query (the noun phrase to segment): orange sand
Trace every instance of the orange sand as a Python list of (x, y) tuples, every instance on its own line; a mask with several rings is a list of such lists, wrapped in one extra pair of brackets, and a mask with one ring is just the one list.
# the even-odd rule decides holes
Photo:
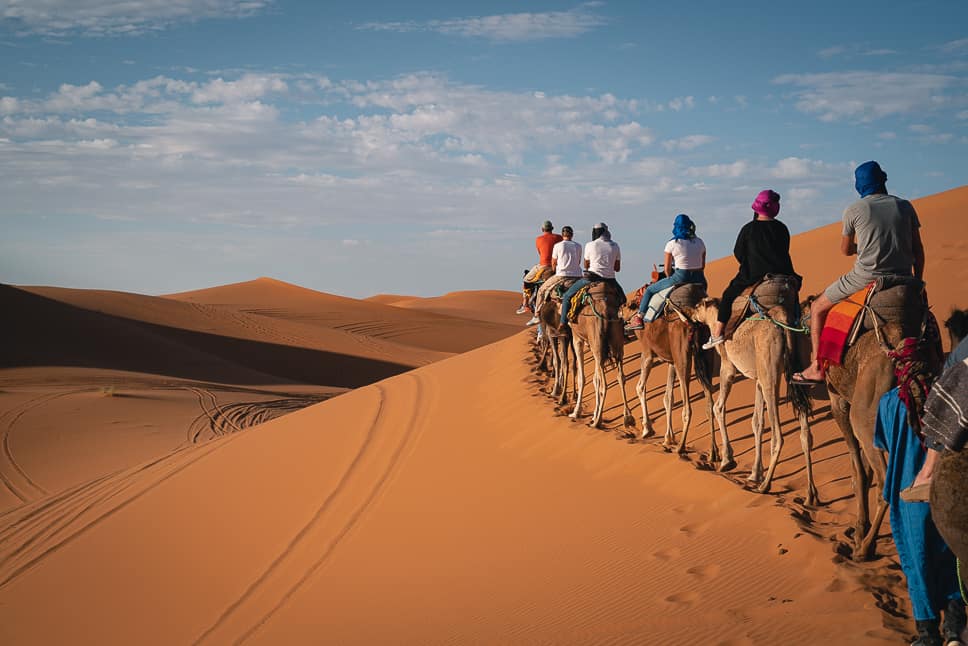
[[(739, 487), (751, 464), (750, 383), (738, 384), (728, 415), (740, 467), (727, 478), (695, 469), (695, 453), (680, 461), (651, 442), (631, 444), (562, 417), (540, 392), (545, 382), (530, 368), (527, 333), (435, 362), (245, 430), (212, 424), (214, 439), (192, 444), (175, 400), (205, 382), (190, 372), (238, 370), (250, 401), (273, 399), (298, 381), (258, 352), (253, 360), (196, 333), (254, 343), (262, 337), (220, 319), (208, 333), (156, 302), (123, 306), (105, 295), (61, 294), (43, 315), (64, 315), (63, 304), (99, 309), (121, 321), (70, 312), (84, 333), (58, 340), (54, 322), (32, 321), (2, 335), (35, 334), (54, 345), (28, 363), (10, 360), (0, 372), (0, 404), (5, 432), (0, 474), (22, 488), (28, 502), (10, 501), (0, 520), (0, 633), (5, 643), (585, 643), (850, 644), (901, 643), (912, 622), (900, 616), (908, 610), (888, 540), (878, 544), (882, 558), (870, 564), (846, 564), (837, 552), (853, 510), (846, 452), (823, 401), (814, 420), (816, 476), (824, 506), (805, 509), (798, 498), (805, 482), (798, 442), (788, 436), (772, 495), (757, 495)], [(154, 300), (205, 305), (219, 316), (253, 317), (272, 339), (270, 350), (330, 340), (309, 332), (323, 329), (387, 341), (387, 320), (409, 331), (392, 337), (400, 346), (450, 353), (474, 331), (497, 334), (499, 323), (459, 322), (440, 313), (475, 312), (475, 295), (452, 294), (418, 307), (412, 299), (353, 301), (264, 280)], [(967, 245), (950, 233), (968, 202), (967, 188), (918, 201), (928, 255), (929, 292), (940, 318), (962, 301)], [(59, 469), (44, 463), (42, 447), (49, 444), (60, 465), (69, 460), (96, 462), (95, 454), (130, 451), (116, 433), (104, 433), (98, 452), (80, 438), (56, 448), (71, 428), (94, 436), (115, 419), (181, 427), (181, 445), (153, 444), (138, 461), (59, 487)], [(852, 262), (836, 254), (839, 225), (797, 236), (793, 258), (810, 291), (819, 290)], [(133, 389), (133, 395), (158, 397), (153, 418), (135, 418), (129, 401), (90, 390), (26, 406), (26, 400), (91, 378), (86, 388), (147, 373), (190, 390)], [(25, 423), (38, 404), (53, 407), (31, 450)], [(711, 291), (721, 290), (735, 266), (729, 258), (710, 265)], [(709, 446), (709, 427), (700, 408), (689, 441), (699, 451)], [(150, 340), (160, 345), (144, 359), (111, 356), (111, 338), (127, 354)], [(618, 393), (611, 389), (605, 421), (613, 429), (621, 425)], [(659, 408), (664, 374), (657, 374), (649, 389), (650, 406)], [(375, 358), (345, 341), (334, 351), (358, 360)], [(52, 292), (3, 289), (4, 304), (25, 296)], [(165, 376), (157, 362), (167, 356), (182, 374)], [(634, 385), (637, 356), (630, 355), (626, 364)], [(784, 406), (784, 429), (789, 436), (795, 424)], [(119, 327), (134, 318), (158, 327)]]

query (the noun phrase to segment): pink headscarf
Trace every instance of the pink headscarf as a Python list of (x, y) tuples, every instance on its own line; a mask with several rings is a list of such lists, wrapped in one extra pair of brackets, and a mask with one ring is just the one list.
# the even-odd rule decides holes
[(771, 190), (767, 189), (760, 192), (757, 196), (752, 205), (752, 210), (757, 213), (770, 218), (775, 218), (779, 211), (780, 207), (780, 195)]

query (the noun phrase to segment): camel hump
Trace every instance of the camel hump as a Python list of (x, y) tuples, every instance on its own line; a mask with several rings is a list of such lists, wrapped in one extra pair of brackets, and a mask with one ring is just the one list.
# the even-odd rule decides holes
[[(922, 293), (924, 282), (911, 276), (884, 276), (878, 278), (867, 304), (876, 316), (879, 323), (892, 323), (900, 325), (903, 337), (918, 337), (927, 305)], [(863, 329), (867, 330), (873, 327), (872, 316), (863, 316)]]
[(800, 284), (799, 276), (775, 274), (767, 274), (753, 291), (753, 295), (759, 305), (765, 309), (771, 309), (778, 306), (795, 306), (797, 302)]
[(676, 306), (680, 308), (694, 308), (707, 294), (705, 286), (699, 283), (685, 283), (676, 286), (669, 294), (667, 298), (671, 302)]

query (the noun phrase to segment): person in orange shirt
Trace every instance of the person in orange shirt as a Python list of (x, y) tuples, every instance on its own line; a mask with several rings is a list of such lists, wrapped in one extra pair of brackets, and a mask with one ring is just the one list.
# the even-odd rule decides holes
[(535, 294), (537, 285), (552, 274), (552, 252), (555, 245), (563, 239), (561, 235), (553, 233), (554, 228), (551, 221), (545, 220), (542, 224), (542, 234), (536, 238), (535, 244), (539, 257), (539, 263), (526, 273), (524, 280), (522, 299), (522, 304), (515, 313), (524, 314), (532, 311), (530, 303), (530, 297)]

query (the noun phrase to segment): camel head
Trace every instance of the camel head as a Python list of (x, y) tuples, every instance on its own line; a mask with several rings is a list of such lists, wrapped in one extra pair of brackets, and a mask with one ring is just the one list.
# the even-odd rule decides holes
[(704, 324), (712, 328), (716, 321), (718, 314), (718, 308), (720, 303), (720, 299), (712, 297), (705, 297), (696, 304), (692, 311), (692, 319), (697, 322)]

